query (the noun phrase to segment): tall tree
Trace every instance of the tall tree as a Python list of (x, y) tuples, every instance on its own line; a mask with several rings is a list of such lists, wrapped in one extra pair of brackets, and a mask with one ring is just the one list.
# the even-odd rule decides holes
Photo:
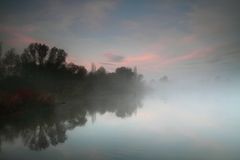
[(29, 54), (29, 50), (28, 49), (24, 49), (24, 50), (20, 57), (21, 59), (22, 64), (24, 65), (32, 63), (35, 63), (33, 59), (32, 58), (31, 54)]
[(50, 49), (49, 56), (47, 61), (47, 65), (53, 67), (56, 63), (57, 54), (58, 50), (56, 47), (54, 47)]
[(58, 49), (56, 60), (56, 65), (59, 67), (65, 64), (66, 62), (67, 53), (63, 50), (62, 49)]
[(105, 68), (101, 66), (101, 67), (98, 68), (96, 72), (96, 74), (101, 75), (106, 75), (106, 69)]
[(87, 74), (87, 69), (83, 66), (78, 66), (78, 70), (77, 75), (80, 77), (85, 77)]
[(11, 50), (8, 50), (4, 56), (2, 61), (4, 66), (4, 69), (7, 75), (11, 75), (16, 74), (18, 69), (19, 69), (18, 66), (20, 63), (20, 57), (17, 53), (16, 55), (16, 51), (13, 49), (9, 49)]
[(36, 56), (37, 52), (36, 49), (37, 51), (37, 43), (31, 43), (28, 47), (26, 51), (28, 51), (30, 53), (32, 61), (36, 66), (37, 64), (37, 54)]
[(38, 44), (38, 61), (40, 66), (43, 66), (45, 62), (45, 59), (48, 54), (49, 47), (47, 45), (43, 44)]

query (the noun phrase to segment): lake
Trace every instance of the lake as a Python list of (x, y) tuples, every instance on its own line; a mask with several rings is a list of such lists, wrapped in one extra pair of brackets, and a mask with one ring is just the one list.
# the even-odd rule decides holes
[(52, 159), (59, 160), (63, 159), (70, 160), (80, 159), (93, 160), (101, 160), (114, 159), (118, 160), (165, 159), (188, 159), (235, 160), (240, 159), (240, 155), (239, 151), (240, 145), (240, 108), (239, 87), (216, 87), (211, 88), (207, 87), (191, 88), (177, 87), (175, 88), (170, 86), (157, 87), (143, 96), (131, 95), (126, 95), (122, 96), (116, 95), (98, 97), (98, 100), (90, 98), (87, 102), (81, 102), (81, 106), (87, 106), (88, 109), (73, 107), (67, 107), (80, 105), (78, 100), (59, 104), (59, 108), (50, 113), (47, 111), (37, 113), (26, 118), (7, 120), (1, 120), (1, 142), (0, 159), (9, 160), (13, 159), (24, 160)]

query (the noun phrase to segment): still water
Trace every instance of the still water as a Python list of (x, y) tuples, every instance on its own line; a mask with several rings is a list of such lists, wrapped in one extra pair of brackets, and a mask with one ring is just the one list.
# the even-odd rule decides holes
[[(1, 120), (1, 142), (0, 159), (37, 160), (48, 159), (63, 160), (61, 159), (74, 160), (82, 159), (91, 160), (99, 160), (114, 159), (118, 160), (165, 159), (187, 159), (202, 160), (206, 159), (217, 160), (235, 160), (240, 159), (240, 154), (239, 150), (240, 146), (240, 106), (239, 89), (232, 87), (200, 88), (185, 89), (180, 87), (173, 89), (169, 89), (166, 87), (155, 87), (156, 89), (143, 96), (133, 95), (111, 95), (100, 97), (83, 102), (78, 102), (80, 98), (77, 100), (60, 104), (58, 108), (51, 113), (49, 111), (30, 116), (32, 118), (13, 119), (9, 122)], [(86, 108), (82, 107), (70, 107), (68, 106), (87, 106)]]

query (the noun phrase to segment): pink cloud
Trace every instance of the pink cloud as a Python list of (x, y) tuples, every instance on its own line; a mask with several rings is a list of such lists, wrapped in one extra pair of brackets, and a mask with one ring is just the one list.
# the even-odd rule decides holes
[(138, 63), (145, 63), (155, 61), (156, 59), (161, 60), (159, 59), (160, 57), (158, 55), (149, 53), (145, 53), (143, 54), (132, 56), (127, 57), (123, 63), (127, 64)]
[(202, 58), (209, 55), (210, 53), (214, 51), (214, 49), (210, 47), (208, 48), (203, 48), (196, 50), (193, 51), (189, 53), (178, 56), (171, 58), (167, 59), (162, 63), (166, 65), (169, 64), (173, 64), (178, 63), (184, 61), (192, 60)]
[(173, 66), (180, 63), (184, 63), (190, 61), (198, 60), (208, 56), (213, 53), (214, 49), (215, 48), (207, 47), (205, 48), (197, 49), (181, 55), (177, 55), (169, 57), (168, 58), (167, 54), (161, 54), (147, 53), (131, 56), (126, 57), (122, 63), (118, 64), (119, 67), (121, 65), (130, 67), (137, 66), (140, 70), (141, 71), (146, 72), (160, 70), (158, 69), (165, 68), (171, 66)]
[[(185, 54), (172, 56), (170, 58), (166, 53), (164, 57), (163, 54), (147, 53), (146, 53), (124, 57), (125, 58), (121, 61), (113, 62), (112, 60), (111, 63), (98, 61), (91, 59), (80, 59), (71, 55), (75, 55), (73, 54), (68, 54), (70, 55), (67, 59), (67, 62), (72, 62), (76, 64), (83, 65), (89, 70), (91, 69), (91, 62), (95, 62), (96, 67), (104, 66), (107, 70), (111, 72), (115, 70), (117, 67), (124, 66), (130, 67), (137, 66), (141, 72), (145, 73), (146, 72), (155, 71), (166, 67), (173, 66), (179, 63), (183, 63), (189, 61), (197, 60), (206, 57), (214, 51), (214, 48), (208, 47), (207, 48), (203, 48), (197, 49)], [(105, 56), (112, 58), (112, 56), (117, 54), (109, 53), (102, 56), (107, 57)]]

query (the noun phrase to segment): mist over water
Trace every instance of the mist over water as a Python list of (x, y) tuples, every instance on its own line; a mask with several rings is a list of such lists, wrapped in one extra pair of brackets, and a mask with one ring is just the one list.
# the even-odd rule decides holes
[[(131, 159), (220, 159), (236, 160), (239, 159), (238, 147), (240, 147), (239, 128), (240, 128), (239, 107), (240, 102), (239, 95), (239, 86), (235, 83), (229, 83), (225, 81), (216, 80), (211, 82), (195, 82), (189, 83), (169, 81), (163, 82), (152, 82), (148, 85), (149, 89), (143, 94), (129, 94), (131, 93), (117, 94), (93, 94), (90, 96), (79, 98), (60, 104), (54, 113), (43, 113), (43, 119), (36, 119), (20, 125), (15, 121), (9, 122), (7, 127), (5, 121), (5, 130), (1, 129), (1, 159), (49, 159), (50, 157), (54, 159), (79, 159), (79, 157), (86, 159), (120, 159), (124, 160)], [(41, 134), (41, 125), (43, 129), (43, 134)], [(38, 137), (31, 140), (34, 135)]]

